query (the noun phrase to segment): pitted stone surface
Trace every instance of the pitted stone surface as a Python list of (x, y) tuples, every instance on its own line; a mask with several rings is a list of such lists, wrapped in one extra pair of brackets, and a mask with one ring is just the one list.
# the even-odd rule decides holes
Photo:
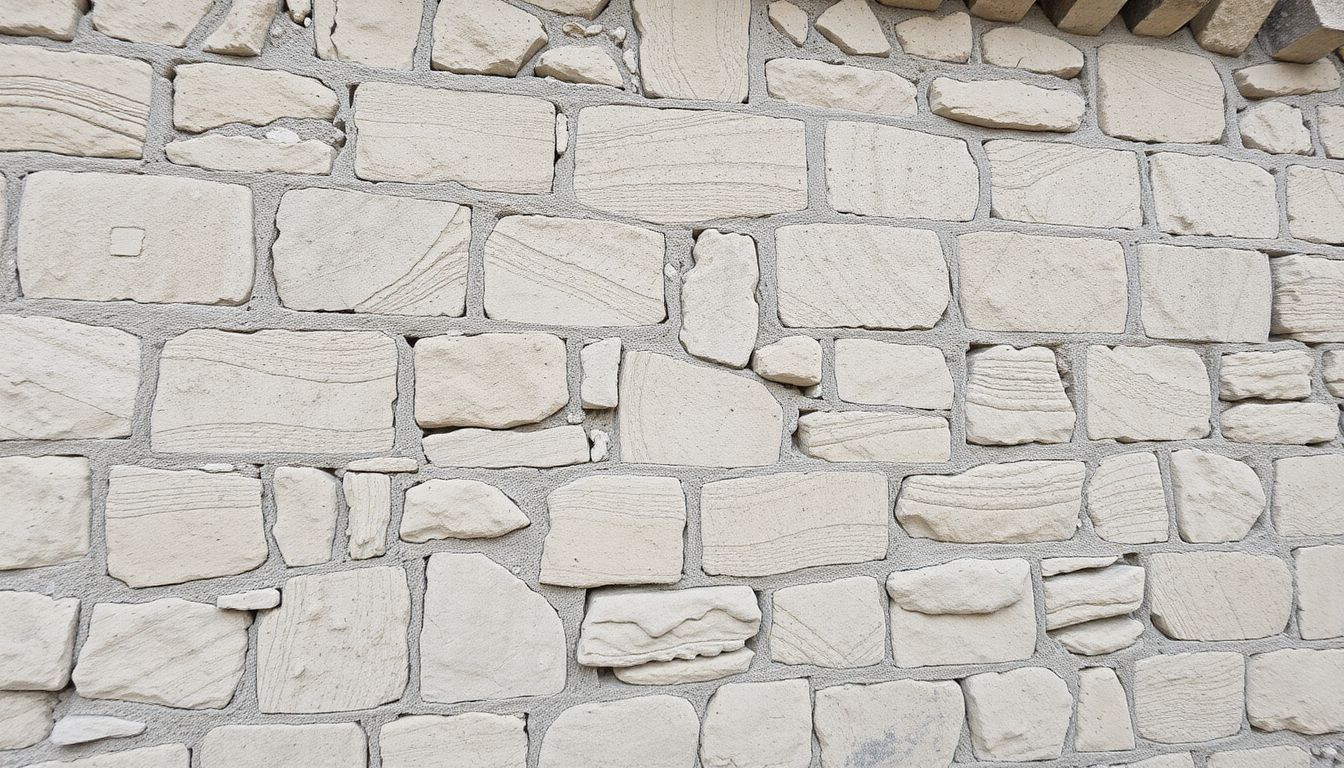
[[(852, 122), (832, 122), (827, 124), (825, 142), (826, 177), (830, 203), (840, 212), (871, 216), (967, 221), (972, 218), (976, 210), (979, 184), (976, 165), (964, 140), (924, 134), (898, 127)], [(938, 183), (925, 183), (925, 178), (937, 178)]]
[[(984, 147), (989, 160), (992, 186), (992, 214), (998, 218), (1025, 222), (1100, 227), (1138, 228), (1143, 220), (1140, 204), (1140, 181), (1136, 156), (1127, 152), (1089, 148), (1063, 143), (1029, 142), (1004, 139), (987, 142)], [(1109, 179), (1107, 185), (1096, 185), (1098, 177)]]
[(832, 64), (808, 59), (779, 58), (769, 61), (766, 66), (767, 89), (770, 96), (793, 104), (903, 117), (913, 116), (917, 110), (915, 86), (901, 76), (891, 73), (853, 66)]
[(91, 471), (88, 460), (81, 457), (35, 457), (14, 456), (0, 458), (0, 571), (50, 566), (79, 560), (89, 552), (92, 511)]

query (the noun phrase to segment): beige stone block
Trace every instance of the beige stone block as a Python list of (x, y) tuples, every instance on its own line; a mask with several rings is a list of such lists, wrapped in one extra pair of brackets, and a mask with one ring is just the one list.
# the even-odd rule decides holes
[(1210, 51), (1230, 56), (1239, 56), (1251, 43), (1275, 5), (1275, 0), (1211, 0), (1191, 21), (1189, 26), (1196, 41), (1204, 48)]
[(424, 7), (420, 0), (311, 0), (316, 50), (319, 59), (347, 61), (372, 67), (411, 70)]
[(566, 350), (562, 340), (550, 334), (530, 333), (487, 333), (473, 336), (442, 335), (421, 339), (415, 344), (415, 412), (417, 424), (423, 428), (466, 427), (503, 428), (538, 422), (564, 407), (569, 397), (566, 379)]
[(227, 768), (240, 765), (266, 765), (272, 768), (308, 768), (318, 765), (328, 768), (365, 768), (367, 747), (365, 733), (358, 723), (319, 723), (300, 725), (226, 725), (212, 729), (205, 735), (200, 752), (202, 768)]
[(1150, 611), (1153, 624), (1168, 637), (1180, 640), (1240, 640), (1261, 638), (1281, 633), (1287, 625), (1292, 601), (1291, 575), (1283, 561), (1276, 557), (1228, 551), (1201, 551), (1185, 553), (1161, 553), (1150, 555), (1147, 560)]
[(550, 523), (541, 558), (540, 583), (587, 588), (616, 584), (670, 584), (681, 580), (683, 565), (683, 534), (686, 524), (685, 496), (679, 481), (674, 478), (627, 475), (604, 475), (581, 478), (556, 488), (546, 497)]
[(1312, 389), (1311, 376), (1314, 366), (1314, 359), (1305, 348), (1280, 351), (1249, 351), (1223, 355), (1220, 367), (1220, 397), (1224, 400), (1262, 399), (1271, 400), (1297, 400), (1309, 397)]
[(388, 768), (526, 768), (528, 743), (525, 719), (515, 716), (470, 712), (453, 716), (422, 715), (402, 716), (382, 726), (380, 736), (382, 766)]
[(825, 142), (826, 177), (830, 204), (839, 212), (873, 216), (967, 221), (973, 217), (978, 206), (979, 172), (964, 140), (932, 135), (895, 127), (864, 123), (834, 121), (827, 124)]
[(57, 565), (81, 559), (88, 553), (90, 544), (91, 492), (91, 474), (88, 459), (81, 457), (15, 457), (0, 457), (0, 571)]
[(1080, 752), (1099, 752), (1122, 751), (1134, 749), (1135, 741), (1128, 700), (1125, 690), (1113, 669), (1105, 667), (1093, 667), (1079, 670), (1074, 749)]
[(631, 5), (634, 23), (640, 35), (639, 69), (645, 92), (648, 96), (732, 102), (745, 102), (748, 85), (748, 33), (751, 14), (751, 0), (634, 0)]
[(818, 690), (815, 695), (814, 727), (820, 750), (822, 768), (840, 768), (874, 761), (877, 765), (950, 766), (962, 729), (965, 707), (961, 691), (955, 682), (900, 680), (869, 685), (838, 685)]
[(1344, 690), (1336, 684), (1344, 672), (1344, 650), (1285, 649), (1251, 656), (1248, 662), (1246, 680), (1246, 710), (1251, 727), (1265, 731), (1287, 730), (1309, 735), (1317, 735), (1344, 730)]
[(895, 664), (900, 668), (1005, 662), (1030, 658), (1036, 649), (1036, 611), (1029, 565), (1025, 560), (992, 560), (962, 559), (935, 566), (892, 572), (885, 583), (890, 602), (892, 651)]
[(1062, 89), (1049, 89), (1012, 80), (993, 80), (961, 81), (950, 78), (936, 78), (930, 86), (929, 95), (930, 110), (935, 114), (955, 121), (983, 127), (1032, 131), (1073, 132), (1079, 128), (1086, 108), (1083, 98), (1074, 92)]
[(1029, 347), (1021, 349), (1001, 345), (973, 350), (967, 355), (967, 373), (965, 417), (968, 442), (985, 445), (1016, 445), (1033, 442), (1048, 443), (1067, 442), (1072, 435), (1076, 418), (1073, 405), (1065, 392), (1054, 351), (1044, 347)]
[(1269, 260), (1263, 253), (1247, 250), (1190, 248), (1157, 244), (1143, 244), (1138, 247), (1141, 298), (1141, 319), (1146, 335), (1152, 338), (1192, 341), (1228, 342), (1267, 342), (1269, 337), (1272, 293)]
[[(69, 683), (81, 601), (76, 598), (55, 598), (35, 592), (0, 591), (0, 610), (6, 618), (0, 629), (0, 691), (60, 691)], [(5, 731), (0, 728), (0, 743)]]
[(831, 668), (859, 668), (881, 663), (885, 654), (886, 621), (883, 610), (884, 599), (878, 581), (868, 576), (857, 576), (827, 582), (797, 585), (778, 589), (772, 595), (772, 620), (769, 638), (771, 661), (790, 665), (813, 665)]
[(771, 97), (793, 104), (901, 117), (912, 117), (917, 110), (915, 85), (894, 73), (807, 59), (777, 58), (767, 62), (765, 67), (767, 91)]
[(1210, 385), (1204, 361), (1192, 350), (1167, 346), (1136, 347), (1132, 346), (1092, 346), (1087, 349), (1086, 377), (1088, 438), (1094, 440), (1114, 439), (1123, 442), (1197, 439), (1209, 435), (1211, 411)]
[(847, 402), (878, 405), (901, 405), (914, 408), (949, 410), (953, 404), (953, 382), (944, 353), (936, 347), (890, 343), (868, 339), (837, 339), (835, 343), (835, 374), (839, 396)]
[(1105, 134), (1118, 138), (1152, 142), (1215, 143), (1221, 140), (1225, 129), (1223, 84), (1211, 62), (1204, 57), (1155, 47), (1109, 43), (1098, 48), (1097, 76), (1098, 80), (1097, 109), (1099, 125)]
[(905, 55), (954, 63), (965, 63), (969, 61), (973, 42), (973, 35), (969, 14), (957, 12), (940, 17), (918, 16), (896, 24), (894, 31)]
[(820, 14), (814, 24), (818, 32), (843, 52), (852, 55), (864, 55), (886, 57), (890, 55), (891, 47), (877, 18), (867, 0), (839, 0)]
[(85, 0), (0, 0), (0, 33), (24, 36), (40, 36), (67, 41), (73, 39), (81, 17), (88, 7)]
[(1344, 244), (1344, 174), (1323, 169), (1300, 166), (1290, 166), (1287, 171), (1286, 191), (1287, 195), (1288, 228), (1294, 238), (1317, 243)]
[(1194, 156), (1165, 152), (1150, 156), (1150, 171), (1157, 224), (1163, 231), (1177, 235), (1205, 235), (1250, 238), (1273, 238), (1279, 235), (1279, 210), (1274, 177), (1266, 170), (1250, 163), (1238, 162), (1212, 156)]
[(1278, 458), (1274, 463), (1275, 470), (1272, 506), (1275, 529), (1282, 535), (1291, 536), (1336, 535), (1344, 533), (1344, 455), (1332, 454)]
[[(1091, 148), (1065, 143), (1030, 142), (1004, 139), (986, 142), (984, 148), (989, 160), (992, 190), (991, 213), (997, 218), (1034, 223), (1100, 227), (1138, 228), (1144, 222), (1140, 202), (1140, 183), (1137, 157), (1130, 152)], [(1103, 186), (1095, 182), (1102, 177), (1108, 181)]]
[(1166, 744), (1194, 743), (1235, 735), (1241, 729), (1245, 683), (1245, 660), (1239, 652), (1198, 652), (1162, 655), (1141, 659), (1135, 663), (1135, 717), (1139, 734), (1145, 739)]
[(1087, 508), (1094, 529), (1099, 537), (1107, 541), (1132, 544), (1164, 541), (1168, 539), (1169, 518), (1162, 478), (1155, 453), (1138, 452), (1109, 456), (1103, 459), (1092, 473), (1087, 489)]
[[(985, 673), (970, 676), (961, 682), (966, 700), (967, 720), (974, 752), (977, 758), (1018, 762), (1057, 758), (1061, 756), (1073, 708), (1073, 699), (1066, 683), (1054, 671), (1040, 667), (1024, 667), (1003, 672)], [(1028, 701), (1032, 702), (1030, 708), (1021, 706)]]
[(173, 80), (173, 123), (180, 131), (199, 132), (232, 123), (264, 126), (282, 118), (330, 120), (335, 116), (338, 106), (336, 93), (316, 79), (282, 71), (208, 63), (178, 65)]
[(1067, 540), (1072, 538), (1079, 524), (1085, 468), (1080, 461), (1020, 461), (1000, 464), (984, 464), (955, 475), (915, 475), (904, 478), (896, 506), (896, 517), (907, 533), (913, 537), (960, 543), (1024, 543)]
[(160, 44), (179, 47), (184, 46), (192, 31), (213, 8), (212, 0), (100, 0), (89, 15), (94, 29), (110, 37), (133, 42)]
[(1344, 295), (1344, 261), (1308, 255), (1290, 255), (1270, 260), (1274, 289), (1272, 332), (1307, 342), (1344, 341), (1344, 304), (1340, 303)]
[(806, 680), (797, 679), (772, 682), (727, 684), (715, 691), (707, 706), (701, 738), (700, 757), (703, 768), (738, 768), (742, 766), (772, 766), (776, 768), (806, 768), (811, 764), (812, 708), (811, 688)]
[(539, 18), (521, 8), (498, 0), (459, 0), (453, 3), (437, 5), (433, 23), (431, 65), (434, 69), (466, 74), (516, 76), (523, 65), (547, 43), (548, 37)]
[[(645, 768), (681, 768), (695, 763), (700, 725), (695, 710), (689, 702), (677, 696), (658, 695), (630, 698), (609, 702), (592, 702), (575, 705), (561, 712), (545, 733), (540, 751), (539, 768), (618, 768), (637, 764)], [(639, 739), (630, 738), (637, 732)]]
[[(1070, 79), (1077, 76), (1084, 66), (1083, 54), (1077, 47), (1059, 38), (1019, 27), (1004, 26), (985, 31), (980, 40), (982, 59), (988, 64), (1001, 67), (1019, 68), (1032, 72)], [(1035, 4), (1017, 0), (971, 0), (970, 11), (974, 15), (993, 20), (1008, 21), (1020, 20), (996, 18), (999, 14), (989, 15), (984, 5), (996, 9), (1000, 8), (1024, 15)]]

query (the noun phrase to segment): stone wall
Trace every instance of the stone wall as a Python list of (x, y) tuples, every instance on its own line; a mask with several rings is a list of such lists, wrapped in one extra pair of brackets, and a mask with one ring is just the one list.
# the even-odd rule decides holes
[(1344, 721), (1344, 512), (1344, 102), (1337, 59), (1272, 64), (1261, 41), (1234, 58), (1203, 51), (1185, 28), (1168, 39), (1135, 38), (1118, 19), (1096, 38), (1063, 33), (1035, 9), (1019, 24), (992, 24), (950, 0), (934, 12), (819, 0), (538, 0), (316, 0), (312, 8), (264, 0), (95, 0), (0, 0), (0, 159), (5, 207), (0, 296), (0, 766), (111, 768), (693, 768), (1000, 765), (1291, 768), (1338, 764)]

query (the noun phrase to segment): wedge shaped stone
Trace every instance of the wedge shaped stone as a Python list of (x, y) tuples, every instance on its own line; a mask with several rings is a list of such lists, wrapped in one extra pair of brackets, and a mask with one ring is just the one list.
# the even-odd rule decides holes
[(1211, 0), (1190, 22), (1189, 27), (1197, 42), (1204, 48), (1213, 52), (1231, 56), (1239, 56), (1253, 41), (1265, 20), (1276, 4), (1276, 0)]
[(840, 0), (819, 15), (814, 24), (818, 32), (846, 54), (854, 55), (889, 56), (891, 46), (867, 0)]
[(400, 539), (416, 544), (439, 539), (469, 539), (498, 537), (527, 526), (531, 522), (514, 501), (493, 485), (470, 479), (431, 479), (406, 490), (400, 529)]

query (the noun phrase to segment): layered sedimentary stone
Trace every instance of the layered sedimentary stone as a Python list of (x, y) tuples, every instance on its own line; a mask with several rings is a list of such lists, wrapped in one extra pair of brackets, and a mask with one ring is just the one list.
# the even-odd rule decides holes
[(835, 377), (840, 398), (852, 403), (900, 405), (916, 408), (951, 409), (953, 402), (953, 382), (946, 358), (941, 350), (935, 347), (897, 344), (867, 339), (837, 339), (835, 343)]
[(80, 602), (77, 598), (54, 598), (34, 592), (0, 591), (0, 609), (7, 619), (0, 629), (0, 691), (24, 690), (31, 691), (59, 691), (66, 686), (70, 678)]
[(1092, 474), (1087, 487), (1087, 509), (1094, 529), (1102, 539), (1113, 542), (1134, 544), (1164, 541), (1168, 539), (1169, 518), (1162, 478), (1156, 456), (1151, 453), (1127, 453), (1108, 457), (1102, 460)]
[(367, 747), (365, 733), (358, 723), (297, 725), (226, 725), (211, 730), (204, 738), (200, 751), (202, 768), (223, 768), (227, 766), (264, 764), (276, 768), (301, 768), (320, 764), (326, 768), (365, 768)]
[(934, 114), (960, 122), (986, 127), (1034, 131), (1071, 132), (1079, 128), (1086, 106), (1082, 97), (1071, 91), (1060, 89), (1048, 89), (1012, 80), (982, 81), (960, 81), (949, 78), (937, 78), (931, 84), (929, 92), (930, 109)]
[(776, 682), (729, 684), (718, 689), (708, 703), (701, 735), (700, 760), (704, 768), (738, 768), (742, 766), (774, 766), (778, 768), (806, 768), (811, 761), (812, 705), (810, 685), (804, 680), (785, 680)]
[[(1077, 76), (1085, 64), (1082, 52), (1071, 44), (1055, 37), (1019, 27), (1004, 26), (985, 31), (980, 40), (982, 57), (986, 63), (996, 66), (1018, 68), (1033, 72), (1052, 75), (1067, 79)], [(986, 0), (972, 0), (970, 6), (972, 14), (986, 18), (993, 18), (983, 14), (980, 7), (986, 4)], [(1030, 9), (1030, 5), (1017, 2), (1024, 12)]]
[(1263, 399), (1272, 400), (1295, 400), (1309, 397), (1312, 389), (1311, 378), (1314, 362), (1307, 350), (1292, 350), (1263, 352), (1255, 351), (1240, 352), (1224, 355), (1221, 360), (1219, 386), (1220, 397), (1225, 400)]
[(1165, 346), (1140, 347), (1126, 346), (1113, 347), (1091, 346), (1088, 350), (1086, 380), (1088, 437), (1093, 440), (1112, 439), (1121, 441), (1198, 439), (1209, 434), (1211, 409), (1208, 375), (1204, 363), (1195, 351)]
[(972, 351), (967, 356), (966, 418), (967, 440), (973, 443), (991, 445), (1013, 445), (1033, 442), (1050, 443), (1067, 442), (1071, 437), (1076, 418), (1072, 404), (1065, 392), (1053, 350), (1043, 347), (1016, 348), (1001, 345)]
[(589, 462), (589, 442), (581, 426), (563, 426), (528, 431), (513, 431), (467, 428), (425, 436), (423, 443), (426, 454), (431, 463), (442, 466), (480, 467), (485, 468), (533, 467), (546, 468)]
[(891, 573), (885, 585), (891, 600), (890, 614), (893, 655), (897, 667), (992, 663), (1031, 658), (1036, 646), (1036, 612), (1029, 564), (1024, 560), (989, 560), (963, 559), (935, 566)]
[(411, 70), (424, 7), (414, 0), (312, 0), (312, 25), (314, 29), (317, 55), (320, 59), (349, 61), (367, 66)]
[(1143, 568), (1124, 564), (1117, 564), (1099, 568), (1086, 568), (1070, 572), (1048, 576), (1043, 579), (1047, 629), (1053, 630), (1097, 620), (1126, 615), (1140, 607), (1144, 596), (1145, 573)]
[(596, 46), (569, 45), (546, 50), (537, 59), (533, 74), (543, 77), (551, 77), (564, 82), (604, 85), (620, 88), (624, 82), (617, 64), (608, 53)]
[(706, 230), (697, 237), (692, 253), (696, 263), (685, 275), (681, 291), (682, 319), (679, 341), (688, 352), (697, 357), (731, 367), (740, 368), (746, 365), (756, 341), (759, 322), (759, 307), (755, 296), (760, 274), (754, 240), (745, 235)]
[(822, 375), (822, 351), (820, 343), (815, 339), (805, 336), (790, 336), (757, 349), (752, 353), (751, 367), (761, 377), (771, 381), (805, 387), (819, 385)]
[(1269, 172), (1255, 165), (1211, 156), (1200, 157), (1166, 152), (1152, 155), (1150, 165), (1157, 224), (1165, 232), (1181, 235), (1195, 234), (1252, 238), (1273, 238), (1279, 234), (1279, 215), (1274, 178)]
[(1344, 650), (1284, 649), (1249, 657), (1246, 675), (1246, 710), (1251, 725), (1259, 730), (1276, 731), (1287, 730), (1309, 735), (1329, 733), (1344, 729), (1344, 692), (1335, 683), (1344, 672)]
[(1296, 238), (1317, 243), (1344, 244), (1344, 174), (1323, 169), (1292, 165), (1287, 172), (1287, 207), (1289, 232)]
[(887, 57), (892, 48), (867, 0), (840, 0), (819, 15), (814, 24), (818, 32), (843, 52), (852, 55), (865, 55)]
[[(1140, 184), (1137, 159), (1132, 153), (1060, 143), (1028, 142), (1004, 139), (986, 142), (985, 150), (989, 160), (992, 189), (991, 212), (995, 217), (1024, 222), (1085, 226), (1138, 228), (1143, 220), (1140, 204)], [(1096, 184), (1098, 178), (1108, 179), (1105, 185)]]
[(579, 704), (562, 711), (543, 736), (538, 765), (542, 768), (618, 768), (622, 766), (639, 765), (645, 768), (680, 768), (693, 764), (696, 758), (699, 724), (695, 709), (684, 698), (660, 695), (631, 698), (611, 702)]
[(1061, 30), (1075, 34), (1088, 35), (1097, 35), (1114, 19), (1124, 4), (1123, 0), (1046, 0), (1042, 4), (1042, 8), (1053, 23)]
[(1136, 35), (1156, 37), (1168, 37), (1184, 27), (1210, 0), (1143, 0), (1127, 3), (1122, 10), (1122, 15), (1129, 29)]
[(792, 665), (806, 664), (834, 668), (856, 668), (874, 665), (882, 661), (884, 655), (886, 626), (881, 588), (875, 579), (864, 575), (827, 582), (798, 585), (775, 590), (772, 597), (772, 621), (769, 640), (771, 660)]
[(30, 36), (40, 36), (67, 41), (73, 38), (85, 7), (80, 0), (4, 0), (0, 5), (0, 32), (11, 35)]
[(1147, 561), (1150, 612), (1153, 624), (1170, 638), (1185, 640), (1240, 640), (1264, 637), (1282, 632), (1287, 625), (1292, 601), (1291, 577), (1285, 563), (1276, 557), (1233, 552), (1202, 551), (1186, 553), (1161, 553), (1150, 555)]
[(461, 539), (494, 538), (527, 526), (530, 521), (513, 500), (496, 487), (477, 480), (463, 479), (431, 479), (406, 490), (399, 535), (402, 540), (417, 543), (446, 538)]
[(415, 402), (416, 422), (423, 428), (462, 427), (506, 428), (540, 421), (563, 407), (569, 398), (565, 375), (566, 353), (564, 343), (556, 336), (535, 333), (521, 334), (486, 333), (474, 336), (437, 336), (419, 340), (415, 345)]
[(1154, 656), (1139, 660), (1135, 665), (1135, 718), (1139, 733), (1143, 738), (1162, 743), (1187, 743), (1211, 740), (1236, 734), (1241, 727), (1245, 686), (1245, 660), (1241, 654), (1228, 652), (1197, 652)]
[(1340, 300), (1344, 295), (1344, 261), (1306, 255), (1290, 255), (1270, 260), (1274, 292), (1272, 322), (1272, 332), (1307, 342), (1344, 341), (1344, 304)]
[(84, 457), (15, 457), (0, 457), (0, 571), (50, 566), (79, 560), (89, 552), (92, 511), (90, 462)]
[(391, 479), (385, 474), (358, 472), (346, 472), (342, 478), (342, 487), (348, 510), (348, 520), (346, 532), (348, 539), (348, 551), (352, 560), (362, 560), (383, 556), (386, 552), (387, 529), (392, 515)]
[(528, 744), (525, 720), (520, 717), (473, 712), (454, 716), (423, 715), (400, 717), (380, 728), (381, 764), (386, 768), (474, 768), (481, 766), (492, 768), (522, 768), (526, 765)]
[(1067, 540), (1073, 536), (1079, 524), (1085, 468), (1082, 463), (1071, 461), (1022, 461), (1010, 463), (981, 465), (956, 475), (918, 475), (907, 477), (901, 487), (896, 506), (896, 517), (910, 536), (960, 543), (1020, 543)]
[(626, 590), (594, 593), (589, 600), (582, 625), (576, 655), (579, 663), (587, 666), (630, 668), (650, 663), (711, 657), (739, 650), (759, 629), (761, 615), (754, 592), (746, 586), (732, 585), (666, 591)]
[(1146, 335), (1152, 338), (1222, 342), (1266, 342), (1270, 331), (1271, 287), (1269, 259), (1261, 252), (1232, 249), (1205, 249), (1145, 243), (1138, 248), (1141, 298), (1141, 318)]
[(1299, 548), (1295, 553), (1297, 593), (1297, 617), (1299, 632), (1304, 639), (1326, 639), (1344, 636), (1344, 606), (1333, 596), (1336, 586), (1344, 581), (1344, 546), (1336, 545)]
[(276, 519), (272, 532), (286, 565), (292, 567), (318, 564), (330, 561), (340, 503), (340, 483), (331, 473), (318, 469), (306, 467), (280, 467), (275, 470), (272, 482), (272, 495), (276, 509)]
[(913, 116), (916, 112), (916, 88), (911, 82), (894, 73), (807, 59), (778, 58), (766, 62), (766, 82), (769, 95), (780, 100), (801, 105), (903, 117)]
[[(1056, 758), (1061, 755), (1073, 708), (1073, 700), (1066, 683), (1053, 671), (1039, 667), (1025, 667), (1004, 672), (973, 675), (963, 681), (968, 722), (973, 749), (978, 758), (1016, 762)], [(1022, 707), (1023, 701), (1032, 701), (1029, 710)]]
[(1171, 476), (1178, 528), (1183, 540), (1202, 543), (1235, 541), (1244, 538), (1264, 510), (1266, 498), (1258, 476), (1251, 467), (1239, 461), (1205, 451), (1195, 450), (1175, 451), (1171, 457)]
[(192, 31), (208, 13), (213, 4), (208, 0), (104, 0), (89, 13), (94, 29), (108, 36), (133, 42), (154, 43), (172, 46), (183, 46)]
[(541, 583), (586, 588), (616, 584), (660, 584), (677, 582), (682, 576), (683, 533), (686, 522), (685, 496), (678, 479), (629, 475), (585, 477), (557, 488), (546, 497), (550, 523), (541, 558)]
[(271, 132), (264, 139), (245, 136), (229, 136), (213, 134), (169, 143), (164, 150), (170, 161), (176, 164), (216, 170), (262, 173), (330, 174), (336, 155), (336, 149), (324, 142), (315, 139), (298, 141), (294, 135), (282, 129)]
[(620, 667), (612, 670), (614, 677), (621, 682), (630, 685), (657, 686), (704, 682), (739, 674), (748, 671), (755, 654), (753, 650), (744, 648), (713, 656), (650, 662), (631, 667)]
[(961, 690), (954, 682), (901, 680), (871, 685), (839, 685), (818, 690), (815, 696), (814, 727), (821, 752), (821, 763), (824, 768), (838, 768), (870, 761), (878, 765), (950, 766), (962, 729), (965, 705)]
[(1272, 404), (1247, 403), (1234, 406), (1223, 412), (1220, 418), (1221, 429), (1224, 436), (1233, 442), (1307, 445), (1335, 440), (1339, 433), (1339, 410), (1335, 405), (1320, 403), (1280, 403)]
[(735, 102), (746, 100), (748, 83), (748, 34), (751, 11), (751, 0), (635, 0), (631, 6), (635, 25), (641, 36), (639, 48), (639, 68), (645, 91), (648, 96)]
[(892, 126), (838, 121), (827, 123), (825, 141), (826, 174), (830, 203), (837, 211), (862, 215), (966, 221), (974, 216), (978, 204), (979, 176), (977, 167), (964, 140), (926, 134)]
[(1312, 148), (1311, 134), (1307, 128), (1301, 109), (1277, 102), (1270, 102), (1249, 107), (1240, 116), (1240, 131), (1243, 143), (1246, 147), (1274, 154), (1311, 154)]
[(965, 63), (969, 61), (973, 42), (973, 34), (969, 15), (965, 13), (952, 13), (942, 17), (918, 16), (899, 23), (895, 26), (894, 31), (905, 55), (955, 63)]
[(1074, 746), (1078, 752), (1096, 752), (1129, 750), (1135, 748), (1135, 738), (1131, 722), (1129, 705), (1125, 690), (1113, 669), (1105, 667), (1093, 667), (1079, 670), (1076, 710), (1075, 739)]
[(1222, 138), (1225, 128), (1223, 84), (1210, 61), (1200, 56), (1148, 46), (1110, 43), (1098, 48), (1097, 73), (1098, 82), (1097, 107), (1099, 125), (1106, 134), (1118, 138), (1150, 142), (1215, 143)]
[(174, 78), (173, 125), (182, 131), (199, 132), (231, 123), (266, 125), (283, 118), (330, 120), (336, 115), (338, 104), (336, 93), (316, 79), (282, 71), (208, 63), (177, 66)]
[(1274, 492), (1272, 504), (1274, 524), (1279, 533), (1288, 536), (1333, 535), (1344, 533), (1344, 470), (1344, 456), (1332, 454), (1277, 459), (1274, 463)]
[(799, 448), (805, 455), (834, 462), (908, 462), (923, 463), (949, 461), (951, 436), (947, 419), (941, 416), (864, 411), (807, 412), (799, 417), (796, 435)]
[(434, 16), (431, 64), (433, 68), (463, 74), (515, 76), (526, 62), (547, 43), (547, 35), (539, 19), (527, 11), (499, 0), (460, 0), (453, 3), (439, 5)]

